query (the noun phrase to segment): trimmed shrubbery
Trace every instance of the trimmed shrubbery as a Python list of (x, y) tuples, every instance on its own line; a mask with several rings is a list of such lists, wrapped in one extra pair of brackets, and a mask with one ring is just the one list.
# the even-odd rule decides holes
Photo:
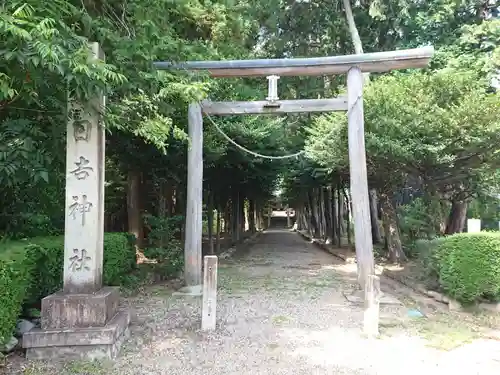
[(500, 233), (484, 233), (472, 234), (459, 234), (449, 237), (439, 246), (440, 282), (445, 292), (450, 296), (465, 304), (469, 304), (477, 301), (482, 298), (496, 301), (500, 296)]
[[(34, 238), (26, 241), (26, 245), (21, 247), (18, 242), (13, 250), (6, 249), (0, 255), (0, 343), (9, 339), (18, 317), (24, 308), (28, 308), (39, 303), (42, 298), (62, 288), (63, 272), (63, 264), (64, 240), (63, 236)], [(136, 266), (136, 255), (134, 243), (134, 236), (124, 233), (105, 233), (104, 240), (104, 251), (103, 280), (105, 285), (120, 285), (123, 278), (132, 272)]]
[(418, 244), (425, 273), (424, 278), (432, 281), (428, 287), (433, 287), (432, 280), (443, 291), (449, 296), (464, 304), (471, 304), (481, 300), (498, 301), (500, 297), (500, 232), (482, 232), (480, 233), (463, 233), (428, 241), (422, 241)]
[(30, 287), (31, 281), (31, 277), (29, 268), (25, 266), (27, 257), (25, 252), (21, 251), (16, 251), (9, 254), (0, 254), (0, 344), (4, 343), (9, 340), (27, 293), (26, 292)]

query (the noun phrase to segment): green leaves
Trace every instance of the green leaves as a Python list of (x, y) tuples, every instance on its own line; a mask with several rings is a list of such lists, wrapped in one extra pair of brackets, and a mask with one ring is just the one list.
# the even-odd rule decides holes
[[(500, 159), (495, 146), (500, 140), (500, 96), (486, 93), (484, 81), (477, 72), (468, 72), (445, 69), (432, 74), (423, 73), (399, 74), (376, 79), (365, 90), (365, 105), (364, 109), (367, 160), (370, 179), (374, 186), (383, 189), (394, 189), (405, 181), (405, 176), (410, 174), (423, 178), (428, 184), (435, 184), (438, 189), (448, 189), (458, 181), (468, 178), (478, 178), (487, 164), (490, 170), (500, 167)], [(307, 149), (309, 159), (332, 171), (346, 171), (348, 166), (347, 151), (346, 117), (342, 113), (319, 117), (308, 130)]]
[(34, 124), (26, 120), (17, 120), (9, 119), (0, 124), (0, 185), (9, 187), (29, 181), (35, 183), (43, 181), (48, 183), (48, 172), (47, 168), (50, 163), (51, 158), (45, 149), (39, 146), (44, 142), (46, 136)]

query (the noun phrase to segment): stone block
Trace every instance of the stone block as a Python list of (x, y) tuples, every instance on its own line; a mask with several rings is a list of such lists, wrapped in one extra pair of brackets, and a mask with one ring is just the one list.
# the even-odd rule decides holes
[(124, 310), (120, 310), (115, 315), (104, 327), (81, 328), (65, 329), (34, 329), (26, 333), (23, 337), (23, 346), (26, 350), (26, 355), (28, 360), (40, 360), (57, 359), (64, 360), (87, 359), (91, 360), (107, 358), (112, 359), (116, 357), (124, 341), (128, 338), (129, 334), (130, 314)]
[(114, 287), (105, 287), (95, 293), (89, 294), (67, 294), (63, 292), (58, 292), (48, 296), (42, 300), (41, 319), (41, 326), (42, 330), (59, 329), (86, 328), (93, 327), (103, 327), (110, 319), (114, 317), (117, 311), (119, 302), (119, 289)]

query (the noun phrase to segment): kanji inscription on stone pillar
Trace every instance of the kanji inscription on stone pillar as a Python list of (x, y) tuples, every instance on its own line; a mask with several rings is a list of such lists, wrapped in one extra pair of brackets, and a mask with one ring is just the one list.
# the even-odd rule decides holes
[[(68, 103), (66, 175), (66, 198), (64, 280), (64, 292), (69, 293), (91, 293), (100, 289), (102, 285), (104, 197), (104, 130), (100, 123), (105, 104), (105, 98), (101, 94), (84, 103), (70, 97)], [(97, 58), (102, 56), (97, 43), (91, 45), (93, 56)]]

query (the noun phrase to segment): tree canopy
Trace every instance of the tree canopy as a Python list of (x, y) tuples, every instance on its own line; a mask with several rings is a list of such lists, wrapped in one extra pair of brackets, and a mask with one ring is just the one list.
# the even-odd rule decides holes
[[(365, 0), (357, 2), (334, 0), (288, 1), (233, 0), (208, 2), (195, 0), (55, 1), (16, 0), (0, 2), (0, 151), (0, 181), (4, 195), (0, 225), (4, 236), (20, 237), (38, 234), (39, 228), (58, 233), (63, 227), (65, 139), (68, 99), (83, 100), (103, 91), (107, 97), (104, 121), (107, 133), (106, 182), (107, 230), (127, 230), (144, 237), (143, 215), (182, 215), (185, 208), (187, 129), (187, 104), (209, 97), (214, 100), (252, 100), (265, 98), (267, 84), (264, 79), (212, 79), (202, 73), (154, 70), (153, 61), (170, 61), (319, 56), (350, 54), (362, 49), (366, 52), (434, 45), (438, 52), (427, 70), (374, 75), (365, 89), (366, 144), (370, 188), (378, 191), (389, 218), (397, 213), (399, 198), (410, 186), (429, 198), (459, 206), (484, 193), (498, 192), (498, 170), (499, 98), (496, 89), (500, 62), (498, 2), (474, 0), (459, 1)], [(216, 210), (230, 216), (230, 203), (242, 199), (263, 209), (277, 188), (283, 189), (283, 200), (299, 208), (316, 197), (308, 196), (319, 188), (347, 188), (349, 180), (345, 113), (319, 116), (305, 115), (276, 118), (244, 116), (213, 119), (229, 137), (247, 148), (268, 155), (282, 155), (306, 149), (306, 155), (295, 160), (281, 161), (258, 159), (229, 144), (207, 119), (204, 128), (204, 176), (205, 204), (212, 200)], [(345, 76), (283, 77), (279, 83), (279, 96), (284, 99), (332, 97), (345, 91)], [(99, 42), (106, 58), (97, 62), (88, 56), (88, 42)], [(135, 200), (139, 210), (131, 214), (131, 202)]]

